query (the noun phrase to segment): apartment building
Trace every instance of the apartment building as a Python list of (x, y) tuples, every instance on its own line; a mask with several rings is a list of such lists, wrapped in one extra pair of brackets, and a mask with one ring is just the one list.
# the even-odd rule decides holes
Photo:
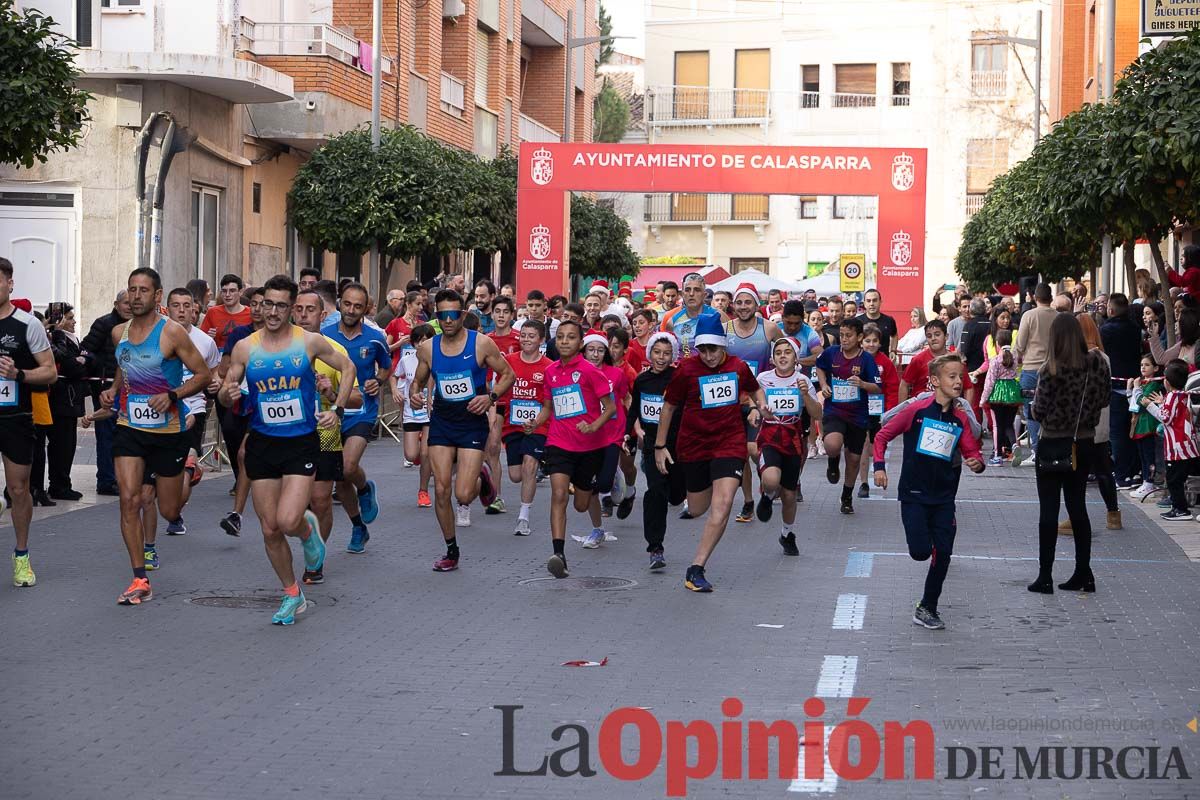
[[(994, 36), (1033, 37), (1037, 10), (1043, 10), (1049, 24), (1050, 3), (1036, 0), (942, 2), (903, 0), (887, 3), (821, 0), (799, 3), (776, 0), (646, 0), (646, 124), (650, 142), (927, 148), (929, 152), (925, 280), (927, 290), (954, 280), (953, 261), (963, 225), (980, 205), (992, 179), (1031, 151), (1033, 143), (1033, 51), (995, 40)], [(788, 281), (823, 274), (840, 253), (861, 252), (874, 264), (876, 199), (872, 197), (675, 194), (644, 194), (640, 211), (630, 219), (637, 250), (645, 256), (686, 255), (736, 272), (752, 266)], [(1055, 42), (1048, 23), (1044, 38), (1047, 49)], [(1042, 95), (1050, 96), (1047, 70)]]
[[(1053, 13), (1056, 19), (1059, 43), (1052, 66), (1052, 78), (1055, 88), (1050, 114), (1052, 119), (1057, 120), (1077, 110), (1086, 103), (1094, 103), (1102, 97), (1103, 87), (1107, 3), (1103, 0), (1055, 0)], [(1114, 63), (1111, 67), (1115, 80), (1119, 78), (1124, 69), (1141, 54), (1140, 0), (1115, 0), (1115, 32)]]
[[(234, 271), (253, 284), (274, 273), (317, 266), (329, 277), (349, 276), (373, 283), (365, 256), (358, 253), (327, 253), (310, 247), (288, 226), (286, 196), (297, 170), (313, 150), (336, 134), (370, 123), (372, 0), (17, 0), (48, 13), (79, 46), (80, 85), (93, 93), (92, 120), (82, 146), (28, 170), (0, 165), (0, 253), (17, 264), (21, 290), (38, 304), (64, 299), (75, 303), (86, 320), (104, 312), (137, 256), (135, 141), (142, 124), (155, 112), (169, 112), (178, 124), (182, 146), (168, 172), (163, 212), (162, 271), (169, 286)], [(489, 157), (527, 141), (589, 140), (598, 45), (571, 47), (570, 39), (598, 35), (598, 0), (385, 0), (381, 46), (382, 124), (410, 124), (449, 145)], [(392, 271), (393, 286), (422, 272), (421, 259)], [(157, 136), (146, 171), (152, 181), (159, 162)], [(476, 260), (471, 254), (455, 254), (459, 269), (470, 269)], [(567, 87), (567, 56), (572, 57), (570, 92)]]

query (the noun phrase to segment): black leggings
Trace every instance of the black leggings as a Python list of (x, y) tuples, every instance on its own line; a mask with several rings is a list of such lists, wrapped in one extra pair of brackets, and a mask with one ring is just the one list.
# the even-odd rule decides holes
[(1114, 512), (1119, 510), (1117, 492), (1110, 446), (1108, 442), (1095, 444), (1095, 460), (1092, 467), (1092, 472), (1096, 478), (1097, 486), (1105, 503), (1107, 511)]
[[(1093, 441), (1089, 439), (1077, 441), (1077, 464), (1075, 469), (1069, 472), (1050, 472), (1036, 468), (1036, 483), (1040, 507), (1038, 528), (1039, 536), (1039, 577), (1051, 577), (1058, 537), (1057, 532), (1060, 497), (1064, 501), (1071, 524), (1075, 545), (1076, 573), (1090, 572), (1090, 556), (1092, 531), (1086, 508), (1086, 488), (1089, 469), (1095, 461), (1094, 451), (1096, 447)], [(1048, 441), (1043, 435), (1041, 441)]]
[(1019, 406), (1014, 405), (990, 405), (992, 417), (994, 442), (994, 456), (1001, 456), (1011, 451), (1014, 443), (1014, 423)]
[(612, 493), (616, 471), (619, 465), (620, 449), (618, 445), (612, 444), (604, 448), (604, 461), (601, 469), (597, 476), (596, 485), (596, 493), (601, 494)]
[(643, 520), (644, 534), (647, 544), (646, 552), (653, 552), (662, 548), (667, 528), (668, 505), (677, 506), (683, 503), (686, 498), (686, 490), (684, 476), (681, 465), (677, 463), (670, 464), (666, 476), (660, 472), (655, 463), (653, 450), (644, 450), (642, 454), (642, 470), (646, 477), (648, 487), (643, 495)]

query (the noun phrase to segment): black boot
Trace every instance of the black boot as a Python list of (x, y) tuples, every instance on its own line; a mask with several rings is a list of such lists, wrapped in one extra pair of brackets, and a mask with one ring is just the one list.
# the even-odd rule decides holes
[(38, 489), (32, 493), (32, 500), (35, 505), (43, 507), (53, 507), (57, 505), (56, 501), (51, 500), (44, 489)]
[(1095, 578), (1090, 569), (1081, 570), (1077, 569), (1073, 575), (1066, 582), (1059, 584), (1058, 588), (1064, 590), (1071, 591), (1096, 592)]
[(1051, 574), (1039, 572), (1037, 579), (1032, 583), (1027, 586), (1028, 590), (1036, 593), (1053, 594), (1054, 590), (1054, 586)]

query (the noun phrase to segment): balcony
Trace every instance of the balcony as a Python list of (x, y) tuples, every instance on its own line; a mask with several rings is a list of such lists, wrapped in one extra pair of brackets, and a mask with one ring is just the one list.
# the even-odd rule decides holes
[(525, 142), (559, 142), (562, 138), (559, 133), (522, 113), (519, 117), (519, 140)]
[[(370, 72), (370, 45), (330, 25), (317, 23), (269, 22), (255, 22), (243, 16), (241, 20), (241, 31), (239, 39), (239, 50), (258, 56), (328, 56), (349, 65)], [(383, 74), (391, 74), (393, 70), (392, 59), (381, 57)]]
[(973, 96), (983, 98), (1004, 98), (1007, 94), (1007, 73), (1002, 70), (997, 71), (971, 71), (971, 92)]
[(462, 117), (465, 110), (465, 82), (447, 73), (441, 72), (441, 107), (443, 111), (457, 117)]
[(836, 92), (831, 95), (831, 105), (835, 108), (874, 108), (876, 105), (876, 95), (863, 93), (840, 93)]
[(217, 97), (233, 103), (250, 104), (273, 104), (293, 99), (295, 93), (293, 78), (269, 67), (245, 59), (181, 52), (128, 52), (116, 50), (80, 49), (76, 55), (76, 63), (83, 78), (123, 81), (162, 80)]
[(644, 196), (644, 221), (651, 224), (684, 225), (751, 225), (760, 226), (769, 221), (769, 199), (768, 195), (716, 193), (672, 193), (668, 194), (648, 194)]
[(985, 194), (976, 193), (974, 194), (966, 194), (965, 213), (967, 219), (971, 218), (982, 208), (986, 196)]
[(497, 115), (476, 104), (474, 111), (474, 141), (473, 152), (486, 159), (494, 159), (498, 152), (498, 119)]
[(761, 125), (765, 130), (771, 119), (771, 91), (756, 89), (716, 89), (692, 86), (662, 86), (648, 88), (649, 124), (660, 127), (687, 127), (742, 126)]

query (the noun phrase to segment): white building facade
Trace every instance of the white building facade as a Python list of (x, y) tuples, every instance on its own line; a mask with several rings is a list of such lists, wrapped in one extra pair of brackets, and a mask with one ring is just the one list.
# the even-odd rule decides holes
[[(1032, 151), (1034, 50), (994, 40), (998, 36), (1034, 38), (1037, 10), (1044, 10), (1043, 57), (1048, 66), (1052, 41), (1050, 3), (1032, 0), (941, 2), (901, 0), (890, 2), (763, 0), (646, 0), (646, 126), (650, 143), (927, 148), (929, 156), (924, 297), (942, 284), (957, 282), (952, 266), (963, 226), (979, 206), (991, 180)], [(645, 257), (683, 255), (735, 271), (752, 267), (793, 282), (821, 273), (843, 253), (866, 253), (870, 264), (876, 263), (875, 197), (816, 197), (710, 194), (646, 194), (630, 218), (634, 248)], [(1049, 101), (1049, 69), (1043, 69), (1043, 130)]]

